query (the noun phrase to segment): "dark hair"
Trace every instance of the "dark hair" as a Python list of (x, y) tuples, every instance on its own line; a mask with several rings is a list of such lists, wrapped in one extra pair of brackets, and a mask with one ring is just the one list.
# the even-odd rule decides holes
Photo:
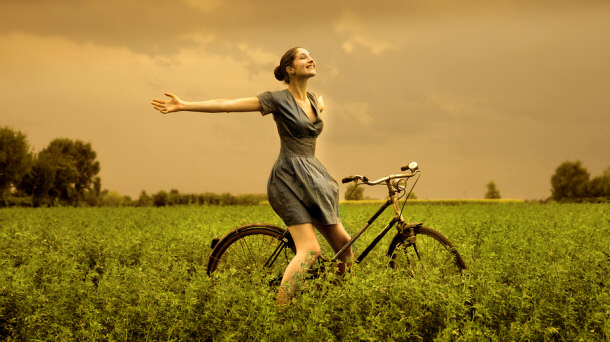
[(274, 73), (275, 77), (278, 81), (282, 81), (288, 84), (290, 80), (287, 71), (286, 73), (286, 68), (294, 65), (294, 60), (297, 50), (301, 47), (295, 47), (288, 50), (282, 57), (279, 65), (275, 68)]

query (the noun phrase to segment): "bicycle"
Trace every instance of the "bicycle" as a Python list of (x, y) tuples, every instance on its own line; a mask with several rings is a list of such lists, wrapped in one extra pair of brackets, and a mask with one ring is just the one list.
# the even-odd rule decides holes
[[(401, 167), (401, 171), (409, 171), (409, 173), (389, 175), (373, 181), (361, 175), (347, 177), (342, 180), (343, 183), (356, 182), (372, 186), (386, 184), (389, 198), (354, 236), (329, 260), (334, 263), (341, 254), (355, 242), (389, 206), (393, 205), (395, 215), (385, 227), (354, 261), (357, 265), (371, 252), (392, 227), (396, 225), (397, 231), (390, 243), (387, 254), (390, 259), (388, 265), (395, 270), (404, 269), (408, 276), (415, 276), (421, 272), (427, 272), (433, 269), (448, 274), (461, 274), (466, 266), (460, 254), (451, 242), (438, 231), (424, 226), (421, 222), (407, 224), (402, 215), (407, 200), (419, 178), (420, 171), (416, 161)], [(222, 238), (214, 238), (211, 245), (212, 251), (208, 259), (207, 274), (211, 275), (214, 271), (225, 270), (250, 278), (261, 277), (271, 284), (280, 280), (284, 270), (296, 252), (295, 245), (287, 229), (276, 225), (261, 223), (254, 223), (234, 228)], [(407, 180), (418, 175), (401, 207), (399, 200), (406, 195)]]

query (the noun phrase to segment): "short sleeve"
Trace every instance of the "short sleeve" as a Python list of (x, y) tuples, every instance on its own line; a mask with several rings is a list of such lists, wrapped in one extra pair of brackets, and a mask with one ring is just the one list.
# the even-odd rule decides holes
[(270, 113), (274, 113), (276, 108), (276, 102), (271, 92), (267, 91), (267, 92), (262, 93), (257, 96), (259, 100), (261, 107), (261, 113), (262, 115), (266, 115)]

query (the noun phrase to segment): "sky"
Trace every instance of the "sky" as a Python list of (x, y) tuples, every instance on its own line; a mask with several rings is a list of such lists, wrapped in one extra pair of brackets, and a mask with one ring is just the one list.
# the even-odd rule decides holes
[[(400, 166), (417, 160), (423, 173), (414, 191), (421, 199), (483, 198), (487, 183), (494, 180), (503, 198), (542, 199), (550, 196), (550, 178), (561, 162), (580, 160), (594, 177), (610, 165), (610, 57), (610, 5), (607, 1), (517, 0), (482, 1), (478, 0), (307, 1), (185, 0), (173, 1), (145, 0), (0, 0), (0, 92), (3, 97), (0, 124), (23, 132), (36, 153), (57, 137), (75, 139), (91, 143), (101, 165), (102, 188), (136, 197), (143, 189), (150, 193), (173, 189), (186, 193), (216, 192), (265, 193), (269, 173), (279, 151), (279, 140), (273, 118), (255, 113), (199, 113), (183, 112), (161, 115), (149, 103), (169, 91), (188, 101), (255, 96), (265, 91), (286, 88), (272, 76), (282, 54), (294, 45), (307, 48), (317, 62), (317, 76), (309, 80), (309, 90), (325, 97), (324, 131), (318, 140), (317, 155), (337, 180), (358, 173), (373, 179), (400, 172)], [(365, 195), (381, 199), (384, 188), (365, 188)]]

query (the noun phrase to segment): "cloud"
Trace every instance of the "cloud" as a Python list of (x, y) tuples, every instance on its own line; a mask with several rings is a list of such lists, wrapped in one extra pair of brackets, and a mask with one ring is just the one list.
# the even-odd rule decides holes
[(390, 47), (389, 43), (381, 41), (375, 41), (371, 39), (368, 39), (359, 35), (352, 35), (347, 41), (343, 42), (342, 47), (347, 53), (351, 53), (354, 49), (356, 44), (361, 46), (367, 49), (372, 53), (376, 55), (380, 55), (381, 54)]
[[(344, 46), (349, 50), (361, 45), (374, 53), (383, 53), (388, 48), (408, 38), (400, 28), (438, 21), (466, 19), (474, 16), (491, 17), (499, 13), (523, 13), (532, 9), (554, 11), (564, 8), (602, 6), (603, 1), (581, 1), (576, 5), (569, 1), (553, 1), (551, 6), (548, 1), (541, 0), (515, 3), (511, 1), (484, 3), (474, 0), (456, 2), (452, 1), (386, 1), (373, 3), (364, 0), (340, 1), (311, 0), (306, 6), (281, 0), (260, 1), (238, 0), (183, 0), (174, 2), (158, 0), (132, 0), (128, 1), (110, 0), (72, 0), (38, 1), (2, 0), (0, 4), (0, 10), (4, 15), (0, 25), (0, 33), (23, 32), (47, 36), (56, 36), (80, 42), (88, 42), (109, 46), (122, 46), (139, 53), (154, 55), (172, 55), (198, 45), (197, 41), (189, 38), (198, 35), (213, 36), (220, 40), (246, 44), (268, 51), (282, 50), (295, 45), (316, 46)], [(330, 44), (322, 42), (329, 39), (337, 41)]]
[(242, 43), (238, 44), (238, 49), (251, 59), (257, 64), (262, 65), (272, 65), (277, 62), (277, 56), (273, 54), (263, 50), (260, 48), (252, 48), (247, 45), (249, 44)]
[(391, 47), (390, 42), (383, 39), (378, 34), (375, 38), (370, 37), (372, 32), (379, 32), (379, 30), (371, 30), (371, 22), (360, 17), (351, 11), (345, 11), (333, 24), (334, 31), (342, 35), (347, 35), (347, 39), (342, 42), (341, 46), (346, 53), (351, 53), (355, 50), (357, 46), (363, 47), (373, 54), (378, 55), (382, 53), (386, 50)]
[(22, 32), (45, 36), (60, 37), (78, 42), (88, 42), (101, 45), (126, 47), (140, 53), (171, 55), (183, 48), (191, 47), (197, 43), (181, 37), (202, 32), (201, 19), (202, 12), (183, 2), (151, 1), (136, 0), (132, 1), (61, 0), (55, 1), (8, 1), (0, 3), (0, 9), (5, 16), (0, 23), (0, 33)]

